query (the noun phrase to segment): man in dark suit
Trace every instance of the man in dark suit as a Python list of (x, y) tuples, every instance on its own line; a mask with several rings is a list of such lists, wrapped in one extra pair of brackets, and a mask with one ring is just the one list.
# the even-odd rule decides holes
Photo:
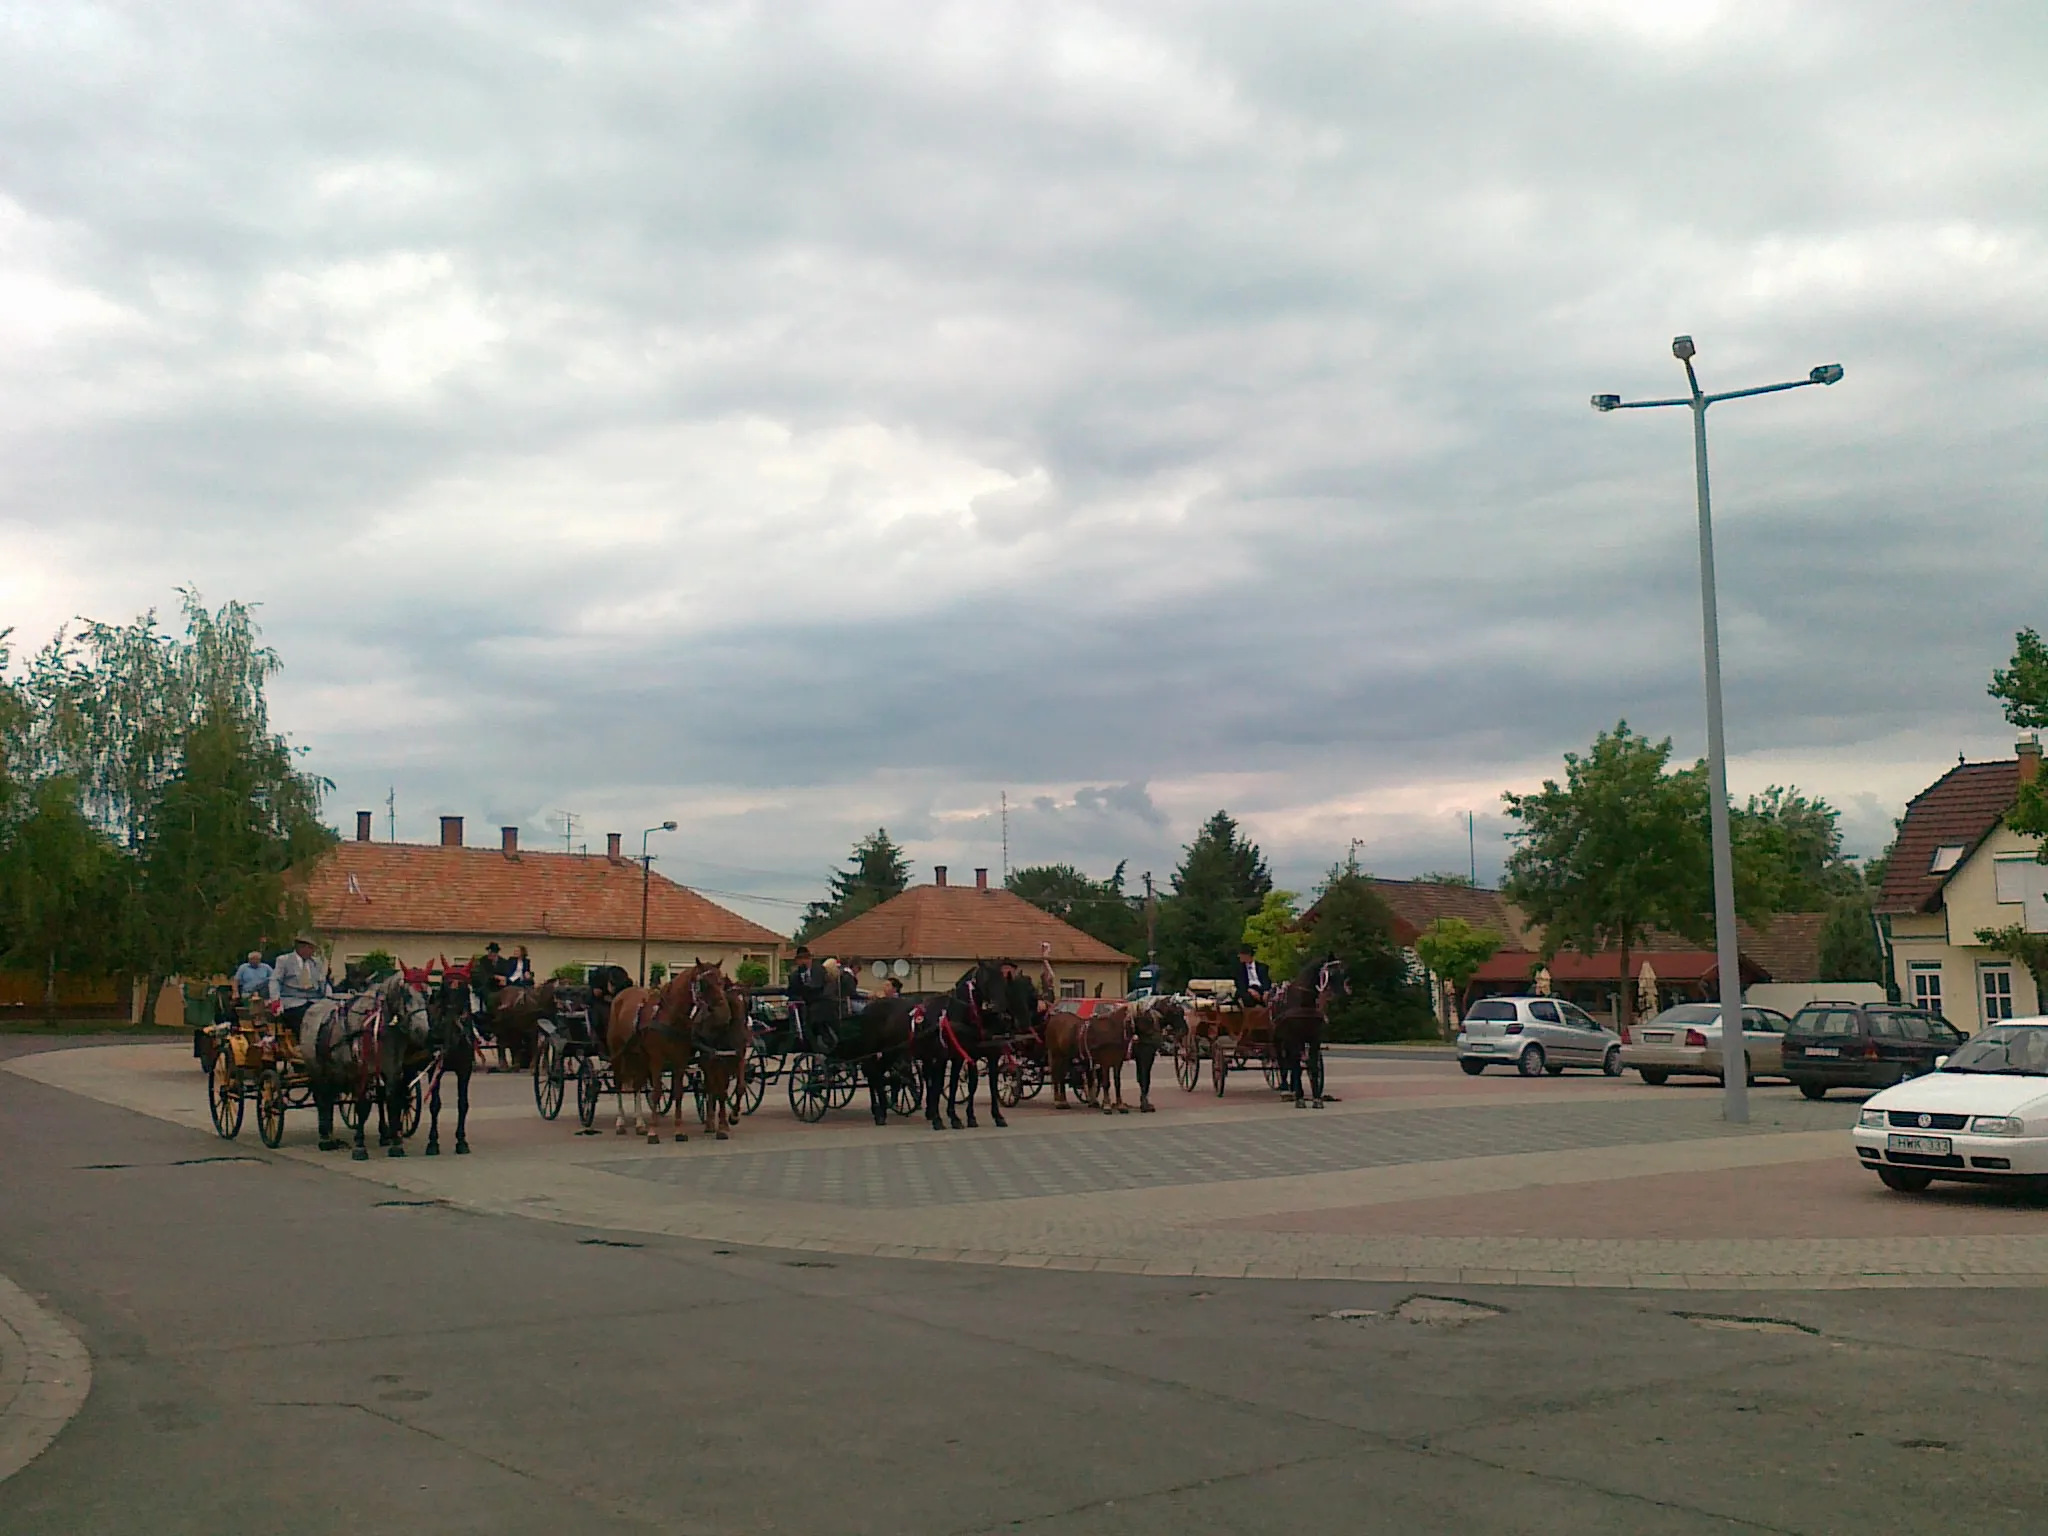
[(787, 979), (787, 997), (796, 1010), (798, 1021), (805, 1035), (809, 1035), (816, 1022), (813, 1016), (826, 991), (826, 977), (822, 967), (816, 962), (807, 946), (799, 945), (795, 951), (793, 967)]
[(1271, 985), (1270, 971), (1266, 965), (1256, 959), (1254, 951), (1248, 944), (1240, 947), (1234, 977), (1236, 992), (1235, 1000), (1239, 1007), (1267, 1006)]

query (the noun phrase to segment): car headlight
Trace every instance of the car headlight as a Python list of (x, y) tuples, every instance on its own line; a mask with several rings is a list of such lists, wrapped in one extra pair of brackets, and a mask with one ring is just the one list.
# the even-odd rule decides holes
[(1886, 1124), (1886, 1112), (1880, 1109), (1865, 1108), (1860, 1111), (1858, 1123), (1860, 1127), (1869, 1128), (1875, 1127), (1880, 1128)]
[(1970, 1123), (1970, 1129), (1973, 1134), (1996, 1136), (2020, 1136), (2023, 1130), (2023, 1121), (2015, 1117), (1989, 1116), (1975, 1116)]

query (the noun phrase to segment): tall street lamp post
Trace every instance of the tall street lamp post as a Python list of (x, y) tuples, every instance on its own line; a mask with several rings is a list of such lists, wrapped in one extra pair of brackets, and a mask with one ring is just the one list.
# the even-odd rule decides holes
[(1671, 349), (1685, 369), (1689, 390), (1687, 397), (1628, 402), (1613, 394), (1593, 395), (1590, 403), (1598, 411), (1686, 406), (1693, 412), (1696, 471), (1708, 748), (1710, 815), (1724, 1089), (1724, 1119), (1732, 1124), (1748, 1122), (1746, 1055), (1736, 1043), (1744, 1040), (1725, 744), (1715, 571), (1711, 522), (1706, 424), (1707, 407), (1722, 401), (1840, 382), (1845, 372), (1839, 363), (1815, 367), (1805, 379), (1711, 394), (1703, 393), (1692, 363), (1697, 350), (1690, 336), (1677, 336)]
[(666, 820), (657, 827), (644, 830), (642, 854), (643, 882), (638, 975), (640, 985), (646, 986), (648, 973), (647, 951), (651, 876), (651, 856), (647, 842), (654, 831), (673, 832), (677, 827), (675, 820)]

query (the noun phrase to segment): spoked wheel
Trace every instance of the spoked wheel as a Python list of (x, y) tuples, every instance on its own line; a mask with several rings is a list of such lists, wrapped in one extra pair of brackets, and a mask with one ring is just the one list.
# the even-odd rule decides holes
[(812, 1052), (794, 1057), (790, 1065), (787, 1090), (791, 1107), (798, 1119), (806, 1123), (817, 1123), (830, 1107), (830, 1081), (827, 1063), (823, 1057)]
[(1035, 1098), (1043, 1092), (1047, 1084), (1047, 1076), (1043, 1064), (1027, 1063), (1022, 1067), (1020, 1083), (1020, 1095), (1025, 1101)]
[(1179, 1085), (1186, 1091), (1193, 1092), (1198, 1086), (1200, 1075), (1200, 1039), (1191, 1032), (1176, 1042), (1174, 1053), (1174, 1073)]
[(646, 1090), (650, 1115), (658, 1117), (672, 1107), (682, 1085), (678, 1082), (672, 1087), (667, 1067), (658, 1067), (651, 1074)]
[(1211, 1046), (1211, 1077), (1214, 1094), (1219, 1097), (1224, 1096), (1231, 1055), (1235, 1049), (1235, 1042), (1231, 1037), (1218, 1035)]
[(258, 1126), (260, 1138), (265, 1146), (274, 1149), (280, 1147), (283, 1137), (286, 1106), (285, 1084), (279, 1071), (274, 1067), (264, 1069), (259, 1076), (256, 1090)]
[(1284, 1087), (1284, 1077), (1281, 1065), (1276, 1055), (1270, 1054), (1262, 1058), (1261, 1065), (1262, 1074), (1269, 1088), (1278, 1091)]
[(231, 1049), (219, 1048), (216, 1054), (207, 1084), (209, 1110), (215, 1130), (221, 1138), (231, 1140), (238, 1136), (244, 1118), (244, 1086)]
[(411, 1083), (409, 1093), (402, 1110), (399, 1127), (401, 1139), (409, 1139), (418, 1132), (422, 1116), (424, 1100), (424, 1089), (421, 1079), (416, 1076)]
[(904, 1064), (900, 1064), (890, 1070), (888, 1084), (889, 1106), (896, 1115), (907, 1118), (917, 1115), (922, 1107), (922, 1092), (915, 1067)]
[(594, 1061), (588, 1056), (582, 1056), (577, 1071), (577, 1109), (579, 1124), (587, 1131), (593, 1127), (601, 1095), (601, 1087)]
[(557, 1118), (562, 1108), (565, 1088), (565, 1077), (561, 1045), (551, 1038), (544, 1038), (536, 1047), (532, 1067), (534, 1095), (537, 1109), (543, 1119), (551, 1121)]
[(850, 1064), (838, 1062), (828, 1063), (827, 1083), (829, 1108), (842, 1108), (851, 1103), (855, 1093), (859, 1075)]
[(1014, 1057), (1008, 1057), (995, 1066), (995, 1083), (997, 1099), (1004, 1108), (1015, 1108), (1024, 1097), (1024, 1070), (1022, 1062)]
[(757, 1059), (749, 1059), (740, 1095), (740, 1113), (750, 1117), (763, 1103), (768, 1076), (765, 1066)]
[(361, 1107), (353, 1097), (343, 1097), (338, 1102), (337, 1108), (343, 1124), (352, 1131), (358, 1127), (362, 1120)]

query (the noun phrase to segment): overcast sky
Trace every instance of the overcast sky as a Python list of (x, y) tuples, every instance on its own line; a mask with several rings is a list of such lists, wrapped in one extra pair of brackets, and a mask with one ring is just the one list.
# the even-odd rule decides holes
[[(2040, 624), (2048, 381), (2048, 14), (2041, 6), (1524, 0), (1083, 6), (858, 4), (72, 5), (0, 5), (0, 624), (37, 643), (73, 614), (125, 620), (186, 584), (253, 602), (284, 660), (275, 716), (329, 779), (336, 826), (395, 791), (399, 835), (427, 839), (444, 811), (543, 842), (573, 810), (579, 842), (677, 817), (661, 868), (705, 888), (801, 901), (862, 831), (885, 823), (924, 866), (1000, 865), (999, 793), (1010, 796), (1010, 860), (1167, 872), (1205, 814), (1228, 807), (1298, 889), (1349, 846), (1382, 874), (1464, 867), (1471, 809), (1482, 878), (1499, 869), (1502, 789), (1529, 787), (1616, 719), (1702, 752), (1696, 547), (1687, 414), (1595, 415), (1589, 393), (1672, 394), (1671, 335), (1692, 332), (1709, 389), (1768, 382), (1840, 360), (1844, 384), (1717, 408), (1712, 419), (1733, 780), (1738, 793), (1788, 781), (1834, 801), (1856, 850), (1880, 849), (1904, 801), (1957, 757), (2008, 755), (2012, 738), (1983, 687), (2021, 624)], [(791, 907), (730, 902), (786, 930)]]

